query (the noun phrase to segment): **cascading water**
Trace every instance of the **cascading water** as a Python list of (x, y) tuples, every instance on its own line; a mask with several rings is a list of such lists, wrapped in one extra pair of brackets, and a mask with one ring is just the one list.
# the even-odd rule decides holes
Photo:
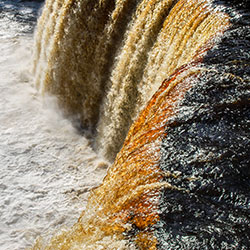
[[(249, 169), (249, 92), (250, 73), (249, 60), (249, 31), (250, 25), (247, 1), (171, 0), (47, 0), (39, 20), (35, 37), (34, 68), (35, 84), (42, 93), (55, 95), (64, 114), (69, 118), (91, 138), (92, 146), (109, 160), (115, 159), (101, 185), (90, 192), (87, 205), (77, 222), (69, 229), (60, 230), (50, 239), (38, 239), (33, 249), (168, 249), (249, 249), (249, 206), (250, 202), (249, 191), (250, 182)], [(92, 176), (96, 172), (87, 164), (79, 166), (74, 160), (73, 169), (77, 168), (76, 176)], [(73, 159), (86, 159), (81, 155), (90, 148), (84, 148), (77, 153), (73, 150)], [(66, 132), (70, 137), (75, 135), (80, 145), (85, 138)], [(73, 187), (65, 193), (76, 191)], [(78, 193), (86, 190), (80, 187)], [(80, 181), (85, 186), (86, 179)], [(66, 176), (64, 171), (59, 176)], [(84, 175), (87, 168), (90, 172)]]
[[(204, 106), (195, 106), (200, 97), (208, 101), (204, 104), (209, 114), (214, 112), (210, 97), (210, 88), (205, 92), (201, 89), (211, 85), (213, 89), (218, 91), (214, 96), (220, 96), (224, 106), (230, 110), (238, 95), (241, 103), (245, 103), (244, 91), (247, 80), (242, 79), (230, 66), (223, 68), (213, 63), (202, 64), (202, 60), (212, 58), (205, 54), (219, 42), (223, 32), (231, 26), (229, 14), (237, 18), (237, 12), (226, 13), (221, 4), (208, 1), (181, 0), (99, 1), (74, 1), (48, 1), (38, 26), (35, 64), (36, 80), (37, 84), (43, 91), (55, 94), (67, 114), (78, 115), (82, 127), (92, 132), (95, 148), (111, 161), (123, 144), (122, 148), (100, 187), (93, 190), (89, 198), (87, 208), (72, 229), (56, 235), (46, 247), (40, 240), (34, 248), (57, 249), (134, 249), (168, 249), (175, 245), (184, 249), (195, 247), (205, 249), (207, 244), (230, 245), (230, 239), (211, 236), (211, 243), (207, 243), (196, 231), (200, 229), (200, 234), (209, 234), (202, 218), (202, 213), (212, 213), (210, 229), (220, 231), (217, 227), (218, 215), (208, 201), (207, 207), (201, 209), (203, 193), (197, 195), (202, 200), (194, 200), (191, 187), (202, 187), (213, 196), (213, 192), (221, 192), (220, 183), (217, 183), (219, 191), (215, 191), (204, 184), (203, 179), (212, 185), (218, 181), (211, 171), (211, 162), (217, 162), (222, 169), (221, 155), (205, 150), (210, 144), (217, 145), (215, 141), (205, 143), (208, 129), (213, 134), (208, 116), (201, 121), (197, 118), (193, 119), (195, 126), (199, 124), (200, 128), (189, 133), (199, 133), (198, 137), (203, 138), (198, 146), (195, 141), (186, 131), (184, 154), (182, 143), (168, 140), (168, 130), (185, 126), (178, 120), (200, 112), (200, 117)], [(173, 192), (179, 203), (181, 212), (183, 201), (178, 198), (190, 193), (190, 197), (184, 199), (187, 203), (192, 200), (199, 212), (190, 224), (184, 227), (174, 225), (168, 215), (172, 213), (177, 222), (181, 219), (175, 213), (175, 202), (168, 203)], [(224, 81), (230, 77), (237, 86), (237, 81), (242, 81), (242, 86), (224, 98)], [(191, 173), (184, 169), (178, 168), (179, 164), (185, 165), (189, 155), (194, 155), (191, 163), (198, 166)], [(217, 126), (219, 137), (223, 142), (226, 124)], [(204, 175), (202, 169), (198, 171), (201, 157), (208, 176)], [(171, 237), (178, 237), (170, 230), (181, 230), (180, 237), (174, 241)], [(240, 112), (243, 119), (248, 119), (243, 107)], [(245, 242), (235, 236), (240, 246), (245, 246)], [(244, 163), (239, 159), (239, 168), (244, 168)], [(226, 231), (237, 235), (229, 226)], [(222, 112), (222, 116), (227, 120), (229, 115)], [(188, 95), (193, 99), (193, 104), (188, 102)], [(233, 222), (224, 218), (224, 224)], [(223, 55), (230, 65), (229, 57)], [(240, 60), (245, 55), (238, 53)], [(244, 136), (235, 131), (239, 138)], [(185, 186), (188, 179), (191, 186)], [(228, 192), (238, 193), (230, 188)], [(245, 206), (244, 197), (240, 203)], [(191, 93), (198, 91), (194, 98)], [(177, 148), (172, 153), (169, 148)], [(226, 151), (227, 146), (220, 143)], [(191, 105), (190, 111), (184, 110)], [(233, 29), (238, 29), (234, 23)], [(176, 158), (171, 158), (171, 152)], [(177, 162), (172, 167), (171, 162)], [(228, 208), (228, 214), (233, 212)], [(216, 81), (219, 85), (212, 85)]]
[(80, 115), (81, 123), (83, 127), (96, 132), (96, 146), (107, 159), (113, 160), (116, 154), (120, 149), (130, 126), (132, 122), (165, 78), (172, 74), (179, 67), (189, 62), (206, 42), (228, 25), (225, 15), (212, 8), (208, 1), (175, 1), (171, 0), (137, 1), (132, 0), (110, 1), (48, 1), (38, 25), (35, 63), (36, 75), (36, 81), (43, 91), (48, 91), (58, 96), (60, 102), (70, 114)]

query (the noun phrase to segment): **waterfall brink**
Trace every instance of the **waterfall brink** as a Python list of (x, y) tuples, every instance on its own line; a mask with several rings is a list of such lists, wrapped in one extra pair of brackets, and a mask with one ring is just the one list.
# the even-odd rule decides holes
[[(245, 1), (229, 1), (165, 0), (99, 0), (48, 1), (39, 22), (35, 60), (35, 72), (38, 86), (44, 91), (57, 95), (60, 102), (68, 114), (79, 114), (83, 126), (93, 131), (97, 149), (109, 159), (113, 159), (123, 143), (122, 147), (101, 185), (91, 191), (87, 206), (77, 222), (71, 229), (60, 232), (47, 242), (38, 241), (33, 249), (140, 249), (144, 250), (187, 249), (246, 249), (249, 244), (249, 187), (250, 183), (249, 166), (250, 139), (248, 125), (250, 121), (249, 89), (250, 75), (249, 51), (250, 23)], [(225, 2), (232, 5), (234, 9), (229, 8)]]
[(227, 26), (225, 15), (211, 7), (210, 1), (138, 0), (101, 0), (64, 0), (52, 1), (48, 0), (39, 21), (36, 36), (36, 46), (34, 59), (36, 84), (44, 92), (48, 92), (57, 96), (60, 104), (64, 107), (66, 114), (80, 117), (81, 127), (93, 132), (96, 138), (95, 143), (96, 147), (106, 158), (113, 160), (120, 149), (130, 126), (144, 106), (148, 102), (163, 80), (170, 76), (177, 68), (190, 62), (204, 45)]

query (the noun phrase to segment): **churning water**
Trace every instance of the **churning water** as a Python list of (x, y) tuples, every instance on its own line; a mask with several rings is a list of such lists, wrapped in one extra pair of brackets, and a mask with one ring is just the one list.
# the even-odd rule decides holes
[[(180, 243), (182, 249), (207, 249), (211, 246), (217, 249), (233, 249), (235, 241), (241, 249), (248, 249), (240, 246), (248, 245), (247, 238), (242, 233), (248, 230), (245, 212), (248, 207), (247, 151), (246, 126), (249, 122), (247, 92), (249, 80), (249, 45), (248, 21), (236, 17), (226, 6), (220, 7), (221, 2), (235, 2), (235, 9), (237, 1), (181, 0), (47, 0), (37, 26), (36, 34), (33, 40), (33, 32), (42, 1), (22, 0), (0, 1), (0, 86), (1, 90), (0, 135), (1, 192), (0, 249), (23, 249), (30, 246), (37, 250), (88, 249), (92, 250), (153, 249), (177, 249)], [(106, 158), (115, 161), (100, 186), (93, 190), (101, 181), (109, 164), (91, 149), (91, 145)], [(86, 138), (75, 128), (81, 128), (91, 139)], [(41, 97), (40, 93), (54, 95), (58, 98), (49, 96)], [(214, 207), (214, 202), (218, 202), (219, 209)], [(44, 235), (34, 243), (35, 237)], [(59, 107), (64, 107), (64, 115)]]
[(35, 238), (43, 232), (47, 232), (63, 225), (72, 225), (86, 204), (86, 198), (89, 190), (100, 183), (109, 163), (104, 161), (91, 150), (88, 140), (77, 133), (68, 120), (64, 119), (57, 107), (56, 101), (49, 97), (42, 98), (34, 87), (31, 71), (32, 65), (33, 31), (41, 3), (29, 1), (12, 1), (0, 0), (0, 88), (1, 92), (0, 105), (0, 236), (0, 249), (20, 250), (34, 244)]

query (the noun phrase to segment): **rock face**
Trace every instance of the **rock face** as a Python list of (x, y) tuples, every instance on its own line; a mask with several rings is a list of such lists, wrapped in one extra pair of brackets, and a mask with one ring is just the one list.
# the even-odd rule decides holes
[[(191, 61), (178, 68), (164, 81), (130, 129), (122, 148), (101, 186), (92, 191), (87, 208), (73, 229), (54, 238), (47, 249), (73, 249), (77, 246), (81, 247), (87, 242), (99, 241), (104, 237), (113, 237), (120, 240), (125, 238), (139, 249), (249, 249), (250, 245), (250, 167), (250, 98), (250, 13), (247, 7), (247, 1), (214, 1), (214, 7), (220, 6), (220, 10), (230, 16), (231, 25), (224, 33), (220, 40), (212, 40), (199, 49)], [(109, 247), (104, 249), (120, 249)]]

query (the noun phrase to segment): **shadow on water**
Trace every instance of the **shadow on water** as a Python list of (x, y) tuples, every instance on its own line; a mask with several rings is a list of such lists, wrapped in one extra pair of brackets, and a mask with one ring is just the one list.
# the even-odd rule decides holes
[(40, 10), (43, 4), (44, 0), (30, 1), (32, 0), (21, 0), (13, 1), (15, 0), (5, 1), (1, 0), (0, 3), (0, 19), (6, 19), (10, 21), (24, 26), (25, 27), (18, 32), (22, 34), (32, 33), (34, 30), (35, 25), (38, 17), (40, 13)]

